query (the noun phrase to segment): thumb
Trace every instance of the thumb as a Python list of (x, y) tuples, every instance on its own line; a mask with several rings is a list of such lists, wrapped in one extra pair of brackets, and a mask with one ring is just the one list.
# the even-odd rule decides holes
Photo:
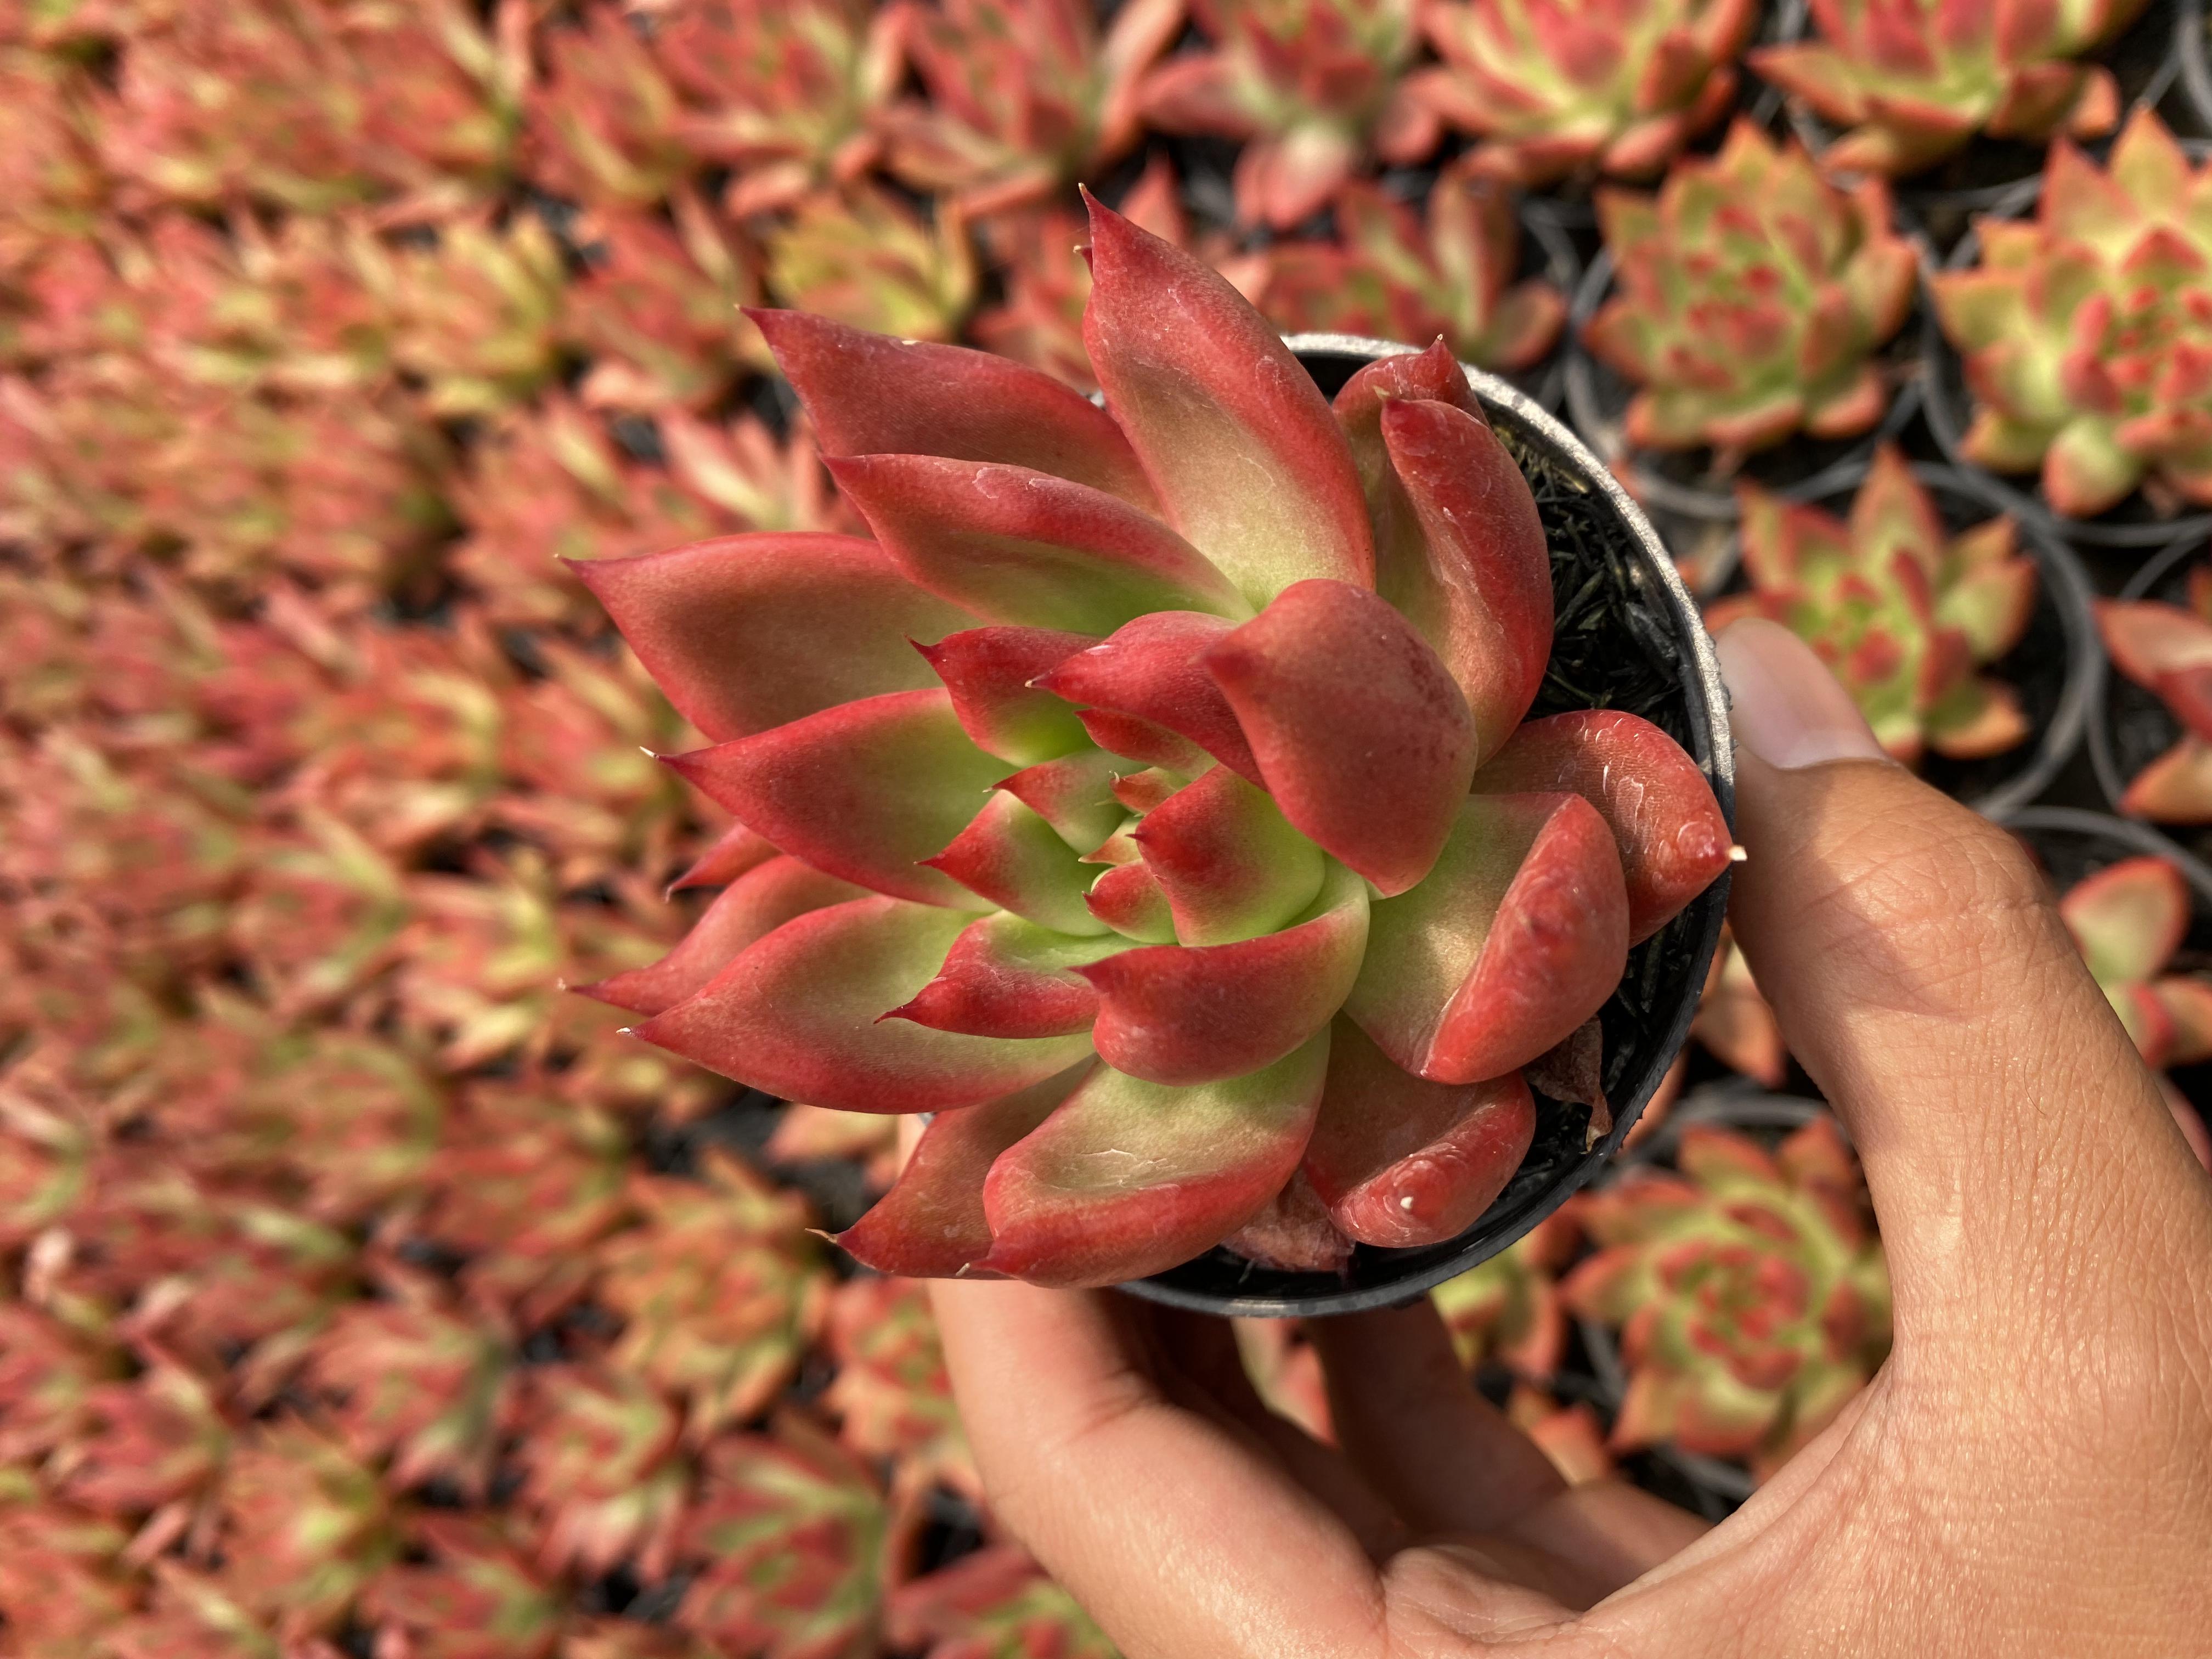
[(1881, 1224), (1896, 1296), (1899, 1346), (1955, 1334), (1986, 1350), (1991, 1329), (2063, 1340), (2051, 1320), (2081, 1319), (2084, 1337), (2108, 1328), (2115, 1308), (2182, 1239), (2203, 1252), (2212, 1224), (2205, 1194), (2152, 1078), (2077, 953), (2033, 865), (2013, 837), (1887, 760), (1848, 696), (1806, 646), (1775, 623), (1749, 619), (1724, 630), (1717, 643), (1739, 742), (1739, 837), (1748, 852), (1730, 899), (1734, 930), (1793, 1050), (1843, 1117), (1860, 1151)]

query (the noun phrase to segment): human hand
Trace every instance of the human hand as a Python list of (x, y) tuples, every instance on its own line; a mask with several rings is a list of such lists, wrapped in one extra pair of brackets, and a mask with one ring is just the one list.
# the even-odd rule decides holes
[(1722, 637), (1741, 748), (1735, 929), (1791, 1046), (1852, 1132), (1880, 1218), (1895, 1297), (1896, 1344), (1886, 1366), (1837, 1420), (1727, 1521), (1713, 1528), (1619, 1481), (1567, 1489), (1539, 1450), (1469, 1388), (1431, 1305), (1313, 1322), (1340, 1448), (1323, 1447), (1264, 1409), (1243, 1376), (1226, 1325), (1102, 1292), (1055, 1292), (1015, 1282), (933, 1284), (950, 1368), (995, 1513), (1085, 1605), (1130, 1659), (1373, 1659), (1510, 1652), (1569, 1659), (1784, 1659), (1784, 1656), (2212, 1656), (2212, 1194), (2124, 1032), (2082, 965), (2030, 863), (2010, 837), (1885, 761), (1844, 692), (1790, 635), (1753, 621)]

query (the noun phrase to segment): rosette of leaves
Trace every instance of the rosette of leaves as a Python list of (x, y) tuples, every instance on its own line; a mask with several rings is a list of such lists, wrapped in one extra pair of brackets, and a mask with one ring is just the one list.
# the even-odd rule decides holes
[(2143, 0), (2062, 0), (2049, 5), (2003, 7), (1956, 0), (1810, 0), (1819, 39), (1761, 48), (1750, 55), (1754, 70), (1847, 131), (1823, 153), (1832, 169), (1899, 176), (1920, 170), (1959, 149), (1978, 133), (2038, 143), (2060, 132), (2084, 138), (2108, 133), (2117, 123), (2121, 107), (2118, 88), (2109, 69), (2074, 61), (2116, 38), (2143, 8)]
[(916, 191), (955, 193), (968, 213), (990, 214), (1037, 203), (1088, 169), (1102, 170), (1126, 153), (1139, 135), (1138, 94), (1141, 78), (1184, 25), (1184, 0), (1131, 0), (1116, 9), (1102, 33), (1091, 0), (903, 0), (894, 9), (900, 38), (927, 95), (899, 102), (884, 116), (892, 171)]
[(2154, 601), (2100, 602), (2095, 607), (2096, 621), (2112, 663), (2126, 678), (2157, 696), (2182, 729), (2178, 740), (2130, 781), (2118, 804), (2120, 811), (2167, 823), (2212, 823), (2212, 571), (2201, 568), (2191, 574), (2187, 608)]
[(937, 1113), (901, 1181), (843, 1242), (872, 1267), (921, 1276), (985, 1270), (1066, 1285), (1108, 1283), (1168, 1268), (1231, 1237), (1301, 1179), (1342, 1236), (1395, 1245), (1452, 1237), (1494, 1198), (1530, 1143), (1534, 1106), (1518, 1071), (1585, 1026), (1617, 985), (1626, 955), (1724, 867), (1730, 840), (1705, 779), (1670, 738), (1632, 714), (1591, 710), (1522, 724), (1551, 652), (1550, 559), (1532, 493), (1442, 347), (1371, 364), (1330, 405), (1259, 313), (1195, 258), (1094, 205), (1087, 340), (1105, 410), (1039, 372), (981, 353), (874, 337), (796, 313), (757, 317), (848, 495), (878, 538), (751, 535), (579, 569), (682, 712), (717, 744), (670, 763), (779, 853), (734, 880), (666, 960), (596, 993), (644, 1015), (638, 1036), (774, 1095), (841, 1109)]
[(2212, 981), (2199, 974), (2168, 971), (2189, 930), (2191, 909), (2189, 889), (2181, 872), (2170, 860), (2148, 854), (2118, 862), (2079, 880), (2060, 900), (2061, 915), (2094, 975), (2147, 1062), (2155, 1069), (2212, 1060)]
[(1479, 138), (1473, 163), (1485, 172), (1523, 185), (1542, 185), (1577, 173), (1637, 179), (1655, 173), (1729, 108), (1738, 81), (1734, 65), (1757, 20), (1750, 0), (1437, 0), (1423, 14), (1424, 28), (1444, 63), (1413, 77), (1413, 94), (1452, 126)]
[(1960, 446), (1967, 459), (2002, 473), (2039, 471), (2045, 497), (2059, 513), (2081, 518), (2104, 512), (2145, 484), (2166, 496), (2212, 504), (2212, 170), (2191, 163), (2158, 117), (2146, 109), (2131, 118), (2102, 168), (2064, 140), (2051, 147), (2034, 219), (1980, 222), (1978, 264), (1932, 278), (1937, 317), (1964, 360), (1966, 381), (1978, 406)]
[(1270, 317), (1288, 328), (1345, 332), (1385, 339), (1443, 339), (1457, 357), (1486, 368), (1512, 373), (1540, 361), (1555, 344), (1567, 313), (1566, 296), (1541, 276), (1518, 281), (1521, 245), (1519, 226), (1504, 191), (1461, 161), (1444, 168), (1431, 191), (1421, 216), (1370, 183), (1347, 184), (1335, 199), (1336, 240), (1281, 243), (1267, 254), (1267, 277), (1259, 302)]
[(1760, 616), (1789, 628), (1814, 647), (1848, 690), (1886, 750), (1910, 764), (1929, 748), (1950, 759), (1972, 759), (2002, 752), (2030, 736), (2030, 723), (2013, 689), (1978, 671), (2016, 646), (2032, 616), (2037, 588), (2037, 567), (2018, 547), (2014, 524), (2002, 514), (1954, 535), (1899, 450), (1884, 444), (1853, 500), (1848, 521), (1814, 506), (1788, 502), (1749, 483), (1739, 483), (1742, 563), (1752, 589), (1707, 606), (1708, 625), (1717, 631), (1742, 616)]
[(1832, 1119), (1818, 1116), (1769, 1152), (1742, 1133), (1708, 1124), (1684, 1127), (1674, 1172), (1641, 1168), (1588, 1198), (1579, 1218), (1601, 1249), (1565, 1279), (1560, 1292), (1576, 1314), (1619, 1328), (1629, 1383), (1611, 1436), (1616, 1451), (1669, 1441), (1687, 1451), (1745, 1460), (1762, 1479), (1825, 1426), (1870, 1377), (1889, 1347), (1892, 1304), (1886, 1265), (1856, 1163)]
[(1626, 409), (1626, 434), (1636, 446), (1662, 449), (1711, 445), (1723, 468), (1801, 431), (1816, 438), (1845, 438), (1868, 430), (1881, 418), (1890, 394), (1873, 352), (1899, 331), (1911, 307), (1917, 269), (1911, 248), (1890, 228), (1890, 196), (1878, 179), (1843, 191), (1827, 183), (1800, 146), (1776, 143), (1747, 121), (1737, 122), (1717, 156), (1678, 161), (1655, 198), (1612, 189), (1598, 193), (1600, 223), (1616, 270), (1617, 292), (1584, 328), (1584, 343), (1594, 355), (1639, 388)]
[(1247, 223), (1288, 229), (1315, 214), (1370, 154), (1394, 166), (1419, 161), (1435, 148), (1442, 129), (1433, 112), (1410, 94), (1401, 77), (1419, 48), (1415, 0), (1191, 0), (1191, 9), (1214, 50), (1176, 56), (1148, 76), (1139, 94), (1146, 122), (1163, 131), (1212, 135), (1241, 143), (1233, 178), (1237, 217)]

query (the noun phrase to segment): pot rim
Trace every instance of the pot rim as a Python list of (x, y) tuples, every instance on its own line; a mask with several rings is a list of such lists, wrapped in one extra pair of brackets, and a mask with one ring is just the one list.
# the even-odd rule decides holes
[[(1978, 471), (1943, 463), (1913, 462), (1911, 472), (1923, 487), (1968, 496), (1992, 514), (2011, 514), (2039, 570), (2039, 592), (2058, 612), (2067, 658), (2058, 705), (2033, 747), (2021, 746), (2029, 758), (2017, 774), (1981, 796), (1964, 800), (1971, 809), (1994, 818), (2030, 802), (2051, 782), (2094, 727), (2105, 703), (2106, 659), (2093, 615), (2094, 586), (2076, 556), (2048, 522), (2015, 514)], [(1741, 565), (1740, 534), (1732, 534), (1697, 593), (1702, 604), (1718, 599)], [(1855, 491), (1863, 484), (1871, 462), (1857, 461), (1806, 504), (1825, 505), (1826, 497)]]
[[(1323, 1316), (1401, 1305), (1508, 1248), (1559, 1207), (1612, 1160), (1683, 1045), (1721, 933), (1730, 872), (1725, 870), (1688, 908), (1698, 927), (1691, 965), (1655, 1060), (1624, 1091), (1610, 1133), (1507, 1217), (1486, 1225), (1480, 1219), (1455, 1242), (1381, 1255), (1428, 1255), (1425, 1264), (1382, 1282), (1304, 1294), (1234, 1294), (1198, 1289), (1171, 1282), (1191, 1264), (1116, 1287), (1142, 1299), (1208, 1314), (1249, 1318)], [(1690, 751), (1711, 782), (1725, 818), (1733, 826), (1735, 768), (1726, 692), (1715, 649), (1695, 605), (1656, 530), (1625, 489), (1564, 423), (1529, 396), (1500, 378), (1462, 363), (1462, 371), (1488, 416), (1544, 459), (1587, 486), (1613, 509), (1628, 543), (1671, 611), (1687, 668), (1680, 684), (1690, 713)], [(1370, 362), (1418, 351), (1410, 345), (1344, 334), (1305, 333), (1285, 336), (1285, 342), (1299, 357), (1346, 357)]]
[[(1609, 249), (1601, 246), (1586, 266), (1571, 307), (1565, 379), (1566, 410), (1577, 433), (1592, 451), (1608, 457), (1616, 466), (1634, 471), (1638, 497), (1657, 509), (1703, 522), (1732, 524), (1741, 516), (1734, 491), (1675, 482), (1638, 465), (1638, 458), (1657, 453), (1634, 449), (1622, 436), (1615, 446), (1601, 436), (1609, 424), (1602, 410), (1598, 375), (1604, 367), (1582, 343), (1582, 331), (1613, 287), (1613, 266)], [(1899, 379), (1881, 418), (1871, 430), (1847, 442), (1844, 453), (1804, 478), (1768, 487), (1783, 498), (1796, 501), (1828, 492), (1836, 477), (1863, 464), (1878, 443), (1900, 436), (1920, 408), (1922, 374), (1906, 374)], [(1879, 349), (1890, 352), (1907, 334), (1902, 324), (1896, 335)]]
[(2038, 833), (2106, 837), (2131, 849), (2132, 854), (2160, 856), (2172, 862), (2191, 889), (2194, 903), (2212, 914), (2212, 866), (2145, 821), (2108, 813), (2062, 806), (2027, 806), (1996, 820), (2004, 828), (2025, 837)]

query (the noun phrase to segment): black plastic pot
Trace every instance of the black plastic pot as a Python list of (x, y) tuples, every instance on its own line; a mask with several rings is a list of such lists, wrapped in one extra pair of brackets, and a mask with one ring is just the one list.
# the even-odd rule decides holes
[[(1942, 331), (1931, 294), (1923, 294), (1922, 404), (1929, 429), (1948, 460), (1986, 480), (2000, 500), (2021, 520), (2039, 519), (2070, 541), (2084, 547), (2131, 550), (2160, 548), (2178, 538), (2212, 535), (2212, 511), (2160, 517), (2140, 490), (2107, 513), (2089, 520), (2058, 514), (2044, 496), (2040, 486), (1987, 471), (1963, 455), (1961, 446), (1971, 417), (1972, 397), (1966, 384), (1963, 361)], [(2015, 185), (1993, 211), (1994, 217), (2018, 218), (2032, 210), (2041, 192), (2039, 177)], [(1972, 264), (1978, 251), (1978, 236), (1969, 231), (1943, 261), (1945, 270), (1960, 270)]]
[[(1894, 182), (1894, 198), (1946, 246), (1967, 228), (1972, 216), (1999, 208), (2008, 192), (2039, 176), (2048, 143), (1980, 137), (1922, 173)], [(2172, 0), (2154, 0), (2122, 35), (2096, 57), (2115, 73), (2124, 109), (2155, 106), (2172, 87), (2182, 70), (2172, 48), (2174, 21)], [(1783, 100), (1790, 125), (1802, 144), (1818, 156), (1839, 137), (1838, 131), (1796, 99)], [(1814, 33), (1803, 0), (1790, 0), (1780, 8), (1782, 39), (1796, 40)]]
[[(1685, 1126), (1716, 1124), (1736, 1129), (1792, 1131), (1831, 1111), (1817, 1101), (1765, 1092), (1753, 1084), (1718, 1084), (1692, 1093), (1677, 1104), (1656, 1130), (1624, 1154), (1612, 1179), (1632, 1167), (1671, 1162)], [(1748, 1470), (1738, 1464), (1662, 1443), (1646, 1453), (1713, 1501), (1705, 1507), (1714, 1519), (1748, 1498), (1756, 1486)], [(1613, 1332), (1597, 1322), (1578, 1319), (1576, 1325), (1611, 1411), (1617, 1411), (1628, 1382)]]
[(2177, 85), (2199, 137), (2212, 137), (2212, 61), (2209, 61), (2206, 34), (2208, 22), (2204, 0), (2182, 0), (2176, 5), (2172, 49), (2177, 70)]
[[(2092, 586), (2074, 555), (2041, 519), (2021, 516), (2017, 520), (2024, 549), (2036, 561), (2039, 577), (2035, 612), (2019, 644), (1986, 671), (2020, 691), (2034, 736), (2014, 750), (1976, 762), (1950, 762), (1930, 753), (1920, 769), (1923, 777), (1988, 817), (1999, 817), (2036, 799), (2064, 767), (2087, 729), (2103, 684), (2105, 664), (2091, 609)], [(1954, 532), (2008, 510), (1983, 475), (1958, 468), (1919, 463), (1913, 476), (1932, 493)], [(1740, 543), (1733, 536), (1699, 597), (1710, 599), (1748, 586), (1740, 580)], [(1869, 469), (1859, 463), (1814, 501), (1843, 516)]]
[[(1613, 270), (1609, 252), (1601, 251), (1592, 260), (1576, 294), (1569, 325), (1576, 336), (1566, 366), (1566, 404), (1571, 420), (1584, 442), (1620, 475), (1639, 501), (1653, 512), (1681, 519), (1692, 526), (1734, 524), (1738, 515), (1732, 481), (1712, 478), (1706, 449), (1664, 452), (1634, 450), (1623, 431), (1626, 409), (1636, 388), (1580, 345), (1581, 330), (1602, 306), (1613, 286)], [(1855, 467), (1862, 466), (1881, 441), (1903, 432), (1918, 406), (1917, 369), (1909, 324), (1882, 352), (1895, 371), (1896, 389), (1882, 419), (1872, 431), (1854, 439), (1831, 441), (1798, 436), (1748, 458), (1741, 475), (1791, 499), (1809, 499), (1828, 492)]]
[[(1412, 1250), (1358, 1246), (1342, 1275), (1267, 1269), (1220, 1247), (1171, 1270), (1121, 1287), (1146, 1299), (1224, 1316), (1289, 1316), (1334, 1314), (1401, 1304), (1507, 1248), (1589, 1181), (1616, 1152), (1684, 1043), (1720, 933), (1729, 883), (1725, 873), (1653, 939), (1632, 949), (1622, 986), (1600, 1013), (1605, 1033), (1605, 1087), (1615, 1115), (1613, 1130), (1595, 1147), (1584, 1148), (1588, 1108), (1540, 1098), (1536, 1138), (1521, 1168), (1487, 1212), (1459, 1238)], [(1555, 591), (1580, 592), (1599, 574), (1656, 629), (1657, 638), (1622, 637), (1622, 654), (1642, 660), (1672, 653), (1663, 695), (1637, 711), (1671, 731), (1700, 766), (1733, 821), (1733, 759), (1725, 696), (1711, 644), (1665, 550), (1647, 520), (1595, 457), (1531, 398), (1498, 378), (1469, 369), (1469, 380), (1488, 415), (1530, 477), (1553, 545)], [(1363, 364), (1411, 348), (1346, 336), (1308, 334), (1288, 341), (1323, 391), (1333, 393)], [(1533, 714), (1571, 708), (1548, 685)]]

